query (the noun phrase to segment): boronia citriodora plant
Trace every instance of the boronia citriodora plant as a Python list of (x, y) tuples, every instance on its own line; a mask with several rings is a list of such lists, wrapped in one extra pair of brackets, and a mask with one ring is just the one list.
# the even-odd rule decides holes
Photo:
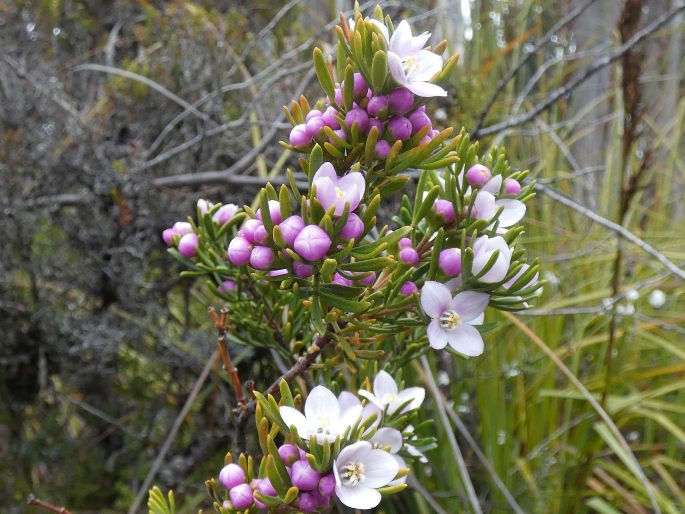
[[(526, 171), (512, 172), (502, 149), (494, 148), (482, 156), (464, 130), (434, 127), (427, 104), (431, 98), (448, 95), (441, 85), (455, 69), (456, 54), (443, 62), (446, 41), (430, 48), (428, 32), (415, 36), (406, 20), (396, 26), (377, 6), (372, 17), (364, 17), (356, 8), (354, 19), (341, 18), (335, 63), (317, 47), (312, 60), (324, 97), (311, 102), (303, 96), (284, 110), (293, 127), (285, 147), (298, 153), (307, 184), (298, 183), (292, 170), (288, 170), (287, 183), (278, 189), (269, 184), (259, 192), (257, 210), (199, 200), (196, 219), (176, 223), (162, 234), (170, 252), (189, 269), (183, 275), (207, 278), (211, 291), (226, 305), (220, 315), (211, 310), (219, 335), (219, 348), (236, 393), (239, 429), (254, 414), (258, 446), (236, 457), (228, 453), (224, 467), (206, 484), (216, 512), (325, 512), (334, 501), (361, 510), (376, 508), (383, 497), (406, 489), (410, 466), (429, 466), (434, 439), (419, 436), (430, 421), (420, 414), (425, 390), (403, 380), (403, 367), (430, 351), (448, 352), (461, 357), (476, 357), (485, 351), (486, 309), (524, 310), (540, 291), (537, 262), (527, 263), (525, 251), (517, 246), (526, 201), (532, 197), (533, 184), (522, 185)], [(227, 340), (272, 349), (291, 368), (272, 384), (257, 384), (248, 398), (230, 361)], [(405, 192), (392, 219), (379, 220), (379, 207), (404, 191), (412, 177), (417, 178), (413, 198)], [(149, 502), (152, 512), (171, 512), (173, 508), (155, 488)], [(301, 384), (293, 379), (307, 376)]]

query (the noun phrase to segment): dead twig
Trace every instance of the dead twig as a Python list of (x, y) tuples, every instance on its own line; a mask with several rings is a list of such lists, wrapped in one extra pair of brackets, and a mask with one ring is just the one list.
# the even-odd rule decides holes
[(226, 371), (230, 378), (238, 404), (238, 408), (241, 410), (245, 409), (245, 399), (241, 383), (237, 369), (233, 365), (230, 356), (226, 339), (228, 327), (228, 311), (225, 307), (221, 309), (219, 316), (213, 306), (208, 309), (211, 318), (218, 333), (217, 338), (217, 345), (218, 351), (221, 356)]
[(36, 498), (32, 493), (27, 499), (27, 505), (32, 505), (43, 509), (52, 512), (60, 514), (71, 514), (71, 512), (64, 507), (58, 507), (54, 505)]

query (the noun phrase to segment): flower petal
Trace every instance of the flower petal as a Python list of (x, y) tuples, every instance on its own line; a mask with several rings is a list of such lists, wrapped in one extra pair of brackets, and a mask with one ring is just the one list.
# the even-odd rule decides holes
[(463, 291), (455, 296), (450, 306), (458, 314), (462, 321), (468, 322), (479, 316), (483, 313), (489, 302), (490, 297), (488, 294), (474, 291)]
[(381, 500), (381, 495), (376, 489), (372, 489), (359, 484), (352, 487), (341, 485), (336, 485), (335, 493), (339, 500), (348, 507), (355, 509), (363, 509), (361, 510), (371, 509), (377, 506)]
[(381, 446), (390, 446), (390, 453), (395, 454), (401, 449), (403, 442), (403, 438), (401, 433), (399, 430), (389, 427), (383, 427), (378, 430), (370, 440), (371, 444), (375, 443)]
[(308, 422), (316, 421), (319, 418), (327, 418), (331, 420), (338, 420), (340, 416), (340, 408), (336, 397), (330, 390), (320, 385), (313, 388), (306, 399), (304, 410)]
[(407, 80), (402, 63), (401, 59), (395, 52), (389, 51), (387, 55), (388, 63), (391, 75), (392, 75), (393, 79), (401, 85), (407, 85)]
[(359, 405), (360, 405), (360, 401), (358, 397), (348, 391), (343, 391), (338, 397), (338, 402), (342, 416), (350, 409)]
[(402, 57), (406, 56), (411, 51), (412, 37), (411, 28), (406, 20), (402, 20), (395, 29), (389, 41), (388, 49), (392, 52)]
[(475, 216), (480, 219), (489, 220), (493, 218), (497, 211), (497, 208), (495, 198), (491, 193), (484, 191), (479, 191), (477, 194), (474, 202)]
[(382, 403), (386, 395), (396, 396), (398, 392), (398, 388), (396, 383), (392, 376), (384, 371), (379, 371), (374, 380), (373, 386), (374, 394)]
[(442, 70), (443, 64), (442, 58), (438, 55), (428, 50), (420, 50), (411, 54), (411, 58), (415, 60), (419, 67), (414, 71), (407, 73), (407, 77), (410, 82), (425, 82), (430, 80), (434, 75)]
[(502, 174), (496, 175), (491, 178), (479, 191), (485, 191), (490, 193), (494, 195), (498, 195), (500, 191), (502, 183)]
[(343, 413), (340, 422), (341, 426), (336, 428), (341, 435), (347, 428), (352, 426), (360, 419), (362, 415), (363, 408), (360, 404), (356, 406), (349, 409)]
[[(388, 485), (389, 486), (399, 485), (405, 483), (407, 480), (407, 475), (405, 475), (390, 482)], [(393, 456), (397, 462), (401, 470), (402, 469), (407, 467), (407, 466), (403, 458), (398, 455), (394, 454), (391, 455)]]
[(402, 390), (398, 395), (397, 401), (392, 402), (398, 406), (404, 404), (409, 400), (413, 400), (403, 409), (402, 413), (417, 409), (421, 406), (425, 398), (425, 389), (421, 387), (409, 387), (409, 388)]
[(496, 200), (496, 209), (502, 207), (503, 209), (498, 218), (499, 222), (499, 226), (505, 228), (510, 227), (519, 222), (524, 216), (526, 212), (526, 207), (524, 203), (518, 200), (510, 199)]
[(399, 465), (389, 453), (383, 450), (375, 449), (361, 455), (361, 461), (364, 466), (365, 475), (364, 486), (375, 488), (384, 486), (394, 478), (399, 470)]
[(456, 277), (445, 282), (445, 286), (451, 291), (449, 292), (454, 292), (462, 287), (462, 276), (460, 275)]
[(440, 326), (440, 321), (437, 319), (433, 319), (429, 324), (427, 330), (427, 334), (430, 346), (434, 349), (439, 350), (444, 348), (447, 344), (447, 334), (445, 330)]
[(335, 205), (337, 201), (336, 182), (327, 177), (322, 177), (313, 182), (316, 186), (316, 193), (317, 199), (326, 210)]
[(339, 179), (337, 186), (340, 190), (346, 191), (355, 189), (358, 192), (360, 200), (365, 190), (366, 184), (365, 178), (362, 173), (358, 172), (351, 172)]
[[(410, 82), (405, 78), (403, 83), (393, 74), (393, 78), (413, 93), (418, 96), (427, 98), (432, 97), (442, 97), (447, 96), (447, 91), (438, 85), (427, 82)], [(389, 57), (390, 53), (388, 53)], [(402, 73), (404, 75), (403, 70)]]
[(287, 406), (280, 406), (279, 412), (284, 422), (288, 428), (294, 425), (298, 432), (299, 436), (307, 440), (309, 437), (309, 428), (306, 417), (298, 410)]
[(462, 324), (454, 330), (448, 333), (449, 343), (450, 347), (457, 352), (467, 356), (477, 356), (482, 354), (484, 349), (484, 342), (478, 330), (469, 324)]
[(329, 162), (324, 162), (319, 168), (314, 175), (313, 182), (317, 181), (319, 179), (324, 178), (328, 178), (335, 183), (337, 182), (338, 178), (337, 174), (333, 165)]
[(452, 296), (447, 286), (441, 283), (433, 281), (426, 281), (421, 290), (420, 301), (422, 307), (425, 313), (430, 317), (434, 319), (439, 317), (448, 307), (452, 299)]

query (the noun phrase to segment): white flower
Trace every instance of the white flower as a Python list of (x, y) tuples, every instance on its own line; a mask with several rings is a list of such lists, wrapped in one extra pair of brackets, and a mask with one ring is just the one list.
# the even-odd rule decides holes
[(484, 235), (476, 239), (473, 246), (474, 258), (472, 266), (472, 272), (474, 276), (482, 272), (489, 261), (496, 251), (500, 252), (491, 268), (476, 280), (485, 283), (496, 283), (502, 281), (506, 276), (508, 272), (511, 260), (512, 250), (501, 236), (491, 237)]
[[(384, 427), (379, 429), (369, 441), (374, 448), (384, 449), (390, 453), (396, 461), (401, 469), (407, 467), (405, 461), (397, 454), (402, 447), (403, 443), (403, 437), (401, 432), (396, 429), (388, 427)], [(398, 485), (406, 482), (407, 476), (405, 475), (387, 484), (390, 486)]]
[(358, 394), (367, 399), (378, 408), (382, 410), (387, 407), (388, 414), (392, 414), (403, 404), (411, 400), (411, 401), (402, 411), (402, 413), (419, 408), (425, 397), (425, 390), (420, 387), (412, 387), (399, 391), (397, 384), (393, 378), (385, 371), (380, 371), (374, 379), (373, 388), (373, 393), (365, 390), (359, 390)]
[(502, 183), (502, 175), (495, 175), (485, 184), (479, 189), (474, 202), (474, 207), (472, 214), (475, 218), (490, 220), (501, 207), (502, 211), (498, 217), (498, 233), (505, 233), (507, 228), (511, 227), (520, 221), (524, 216), (526, 212), (526, 207), (524, 203), (515, 199), (495, 199), (500, 191)]
[(649, 303), (653, 308), (658, 309), (664, 306), (666, 302), (666, 296), (664, 292), (658, 289), (654, 289), (647, 299)]
[(413, 38), (409, 24), (404, 19), (397, 27), (389, 41), (388, 62), (391, 74), (397, 83), (405, 87), (418, 96), (425, 97), (446, 96), (447, 92), (439, 86), (428, 82), (434, 75), (442, 70), (443, 62), (440, 56), (423, 48), (431, 34), (426, 32)]
[(335, 494), (345, 506), (355, 509), (371, 509), (377, 506), (381, 500), (381, 495), (376, 489), (388, 485), (395, 477), (400, 468), (398, 463), (393, 456), (384, 450), (374, 449), (371, 443), (367, 441), (360, 441), (344, 448), (335, 459), (333, 469), (336, 482)]
[(458, 294), (453, 298), (449, 288), (444, 284), (432, 281), (427, 281), (422, 288), (420, 300), (424, 312), (432, 319), (427, 330), (430, 346), (435, 349), (442, 349), (448, 344), (456, 351), (467, 356), (477, 356), (483, 353), (484, 345), (483, 339), (477, 329), (473, 325), (482, 325), (484, 318), (484, 311), (488, 304), (490, 298), (488, 294), (471, 291), (464, 291)]
[(280, 414), (287, 427), (295, 426), (300, 437), (307, 442), (313, 434), (319, 443), (326, 441), (331, 442), (335, 441), (336, 437), (340, 436), (359, 419), (362, 412), (362, 405), (351, 406), (342, 411), (339, 401), (332, 392), (323, 386), (316, 386), (310, 393), (305, 403), (304, 414), (291, 407), (283, 406), (279, 408)]

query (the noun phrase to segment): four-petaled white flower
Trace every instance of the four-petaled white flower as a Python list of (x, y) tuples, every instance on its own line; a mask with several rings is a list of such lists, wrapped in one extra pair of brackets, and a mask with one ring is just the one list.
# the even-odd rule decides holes
[(373, 393), (362, 389), (358, 390), (359, 395), (367, 399), (374, 405), (382, 410), (387, 407), (388, 414), (392, 414), (403, 404), (409, 401), (410, 403), (402, 409), (402, 413), (416, 409), (420, 406), (425, 397), (425, 390), (420, 387), (412, 387), (399, 391), (397, 384), (393, 378), (386, 372), (381, 370), (374, 379), (373, 388)]
[(323, 386), (315, 386), (307, 398), (304, 408), (304, 415), (296, 409), (286, 406), (282, 406), (278, 409), (287, 427), (295, 426), (300, 437), (307, 441), (313, 434), (319, 443), (335, 441), (336, 437), (340, 436), (361, 417), (362, 409), (361, 405), (353, 405), (343, 410), (338, 400), (330, 390)]
[(479, 332), (473, 325), (482, 324), (484, 319), (484, 311), (488, 304), (490, 298), (488, 294), (471, 291), (464, 291), (453, 297), (448, 287), (444, 284), (432, 281), (427, 281), (422, 288), (420, 299), (423, 310), (432, 320), (429, 325), (427, 331), (430, 346), (435, 349), (442, 349), (448, 344), (457, 352), (467, 356), (476, 356), (482, 354), (484, 347), (484, 342)]
[(333, 468), (336, 484), (335, 493), (343, 504), (354, 509), (370, 509), (375, 507), (381, 502), (381, 495), (377, 488), (388, 485), (395, 477), (401, 467), (390, 453), (380, 449), (375, 449), (369, 441), (359, 441), (342, 449), (335, 460)]
[(515, 199), (495, 199), (500, 191), (502, 183), (502, 175), (494, 175), (483, 187), (478, 190), (474, 204), (472, 215), (477, 218), (488, 220), (492, 219), (500, 208), (502, 209), (497, 219), (498, 223), (498, 233), (504, 233), (523, 218), (526, 212), (526, 207), (524, 203)]
[(431, 34), (426, 32), (413, 38), (409, 24), (404, 19), (397, 27), (390, 39), (388, 47), (388, 62), (391, 74), (396, 82), (418, 96), (427, 97), (446, 96), (447, 92), (439, 86), (428, 82), (434, 75), (442, 70), (443, 62), (440, 56), (428, 50), (423, 49)]

